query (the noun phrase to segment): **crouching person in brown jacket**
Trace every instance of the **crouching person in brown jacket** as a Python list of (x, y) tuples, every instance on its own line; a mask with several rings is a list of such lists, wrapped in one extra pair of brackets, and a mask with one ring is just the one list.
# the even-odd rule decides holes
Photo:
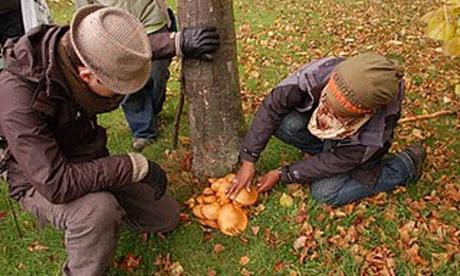
[(394, 189), (398, 185), (404, 185), (419, 178), (422, 163), (426, 155), (421, 144), (413, 144), (397, 155), (386, 156), (392, 143), (394, 130), (400, 115), (404, 91), (403, 70), (382, 56), (375, 54), (361, 54), (346, 60), (342, 58), (325, 58), (306, 65), (279, 84), (263, 102), (242, 145), (240, 156), (242, 163), (233, 185), (227, 192), (233, 198), (244, 187), (249, 188), (255, 173), (255, 163), (272, 135), (287, 143), (295, 146), (307, 154), (304, 159), (270, 172), (263, 176), (257, 187), (260, 192), (268, 191), (280, 181), (287, 183), (311, 183), (311, 195), (319, 201), (337, 206), (361, 199), (376, 193)]
[(107, 139), (105, 129), (97, 125), (96, 114), (110, 111), (117, 108), (124, 95), (132, 93), (143, 87), (150, 75), (152, 50), (143, 26), (134, 17), (119, 9), (93, 5), (81, 9), (75, 14), (70, 27), (44, 26), (33, 30), (16, 41), (9, 40), (4, 48), (5, 68), (0, 74), (0, 135), (7, 140), (8, 166), (7, 178), (11, 196), (42, 222), (51, 223), (54, 227), (65, 230), (65, 238), (68, 258), (62, 270), (68, 275), (102, 275), (107, 269), (115, 252), (117, 231), (124, 221), (136, 229), (154, 232), (169, 232), (178, 225), (179, 206), (173, 198), (166, 195), (167, 177), (159, 165), (136, 153), (126, 155), (110, 156), (106, 146)]

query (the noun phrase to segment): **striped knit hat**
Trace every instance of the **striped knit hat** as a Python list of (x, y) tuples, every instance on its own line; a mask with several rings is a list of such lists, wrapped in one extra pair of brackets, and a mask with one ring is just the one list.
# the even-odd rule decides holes
[(397, 95), (399, 82), (403, 75), (403, 70), (401, 66), (394, 64), (381, 55), (370, 53), (358, 55), (350, 58), (338, 65), (331, 77), (323, 92), (326, 96), (327, 100), (331, 107), (337, 115), (344, 117), (359, 117), (365, 114), (371, 114), (378, 108), (388, 104)]

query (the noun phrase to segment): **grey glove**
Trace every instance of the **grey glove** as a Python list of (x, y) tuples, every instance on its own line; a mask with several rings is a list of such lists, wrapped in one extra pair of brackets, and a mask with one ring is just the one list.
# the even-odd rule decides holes
[(211, 60), (214, 56), (214, 54), (218, 49), (220, 45), (220, 38), (215, 27), (196, 27), (192, 28), (185, 28), (180, 32), (177, 35), (176, 39), (179, 39), (179, 46), (181, 51), (184, 58), (200, 59), (207, 60)]

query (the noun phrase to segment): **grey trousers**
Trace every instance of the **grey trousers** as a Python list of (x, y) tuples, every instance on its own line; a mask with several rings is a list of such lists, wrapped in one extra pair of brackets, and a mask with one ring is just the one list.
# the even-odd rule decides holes
[(63, 274), (68, 275), (82, 275), (86, 276), (97, 275), (103, 275), (107, 270), (112, 260), (115, 251), (117, 239), (117, 231), (124, 222), (136, 229), (151, 232), (170, 232), (179, 224), (179, 206), (176, 200), (167, 195), (157, 201), (153, 200), (153, 192), (151, 187), (143, 183), (136, 183), (116, 191), (91, 193), (71, 202), (63, 204), (53, 204), (48, 201), (32, 187), (20, 201), (23, 208), (34, 215), (42, 223), (50, 223), (56, 228), (65, 230), (65, 243), (68, 256), (63, 266)]

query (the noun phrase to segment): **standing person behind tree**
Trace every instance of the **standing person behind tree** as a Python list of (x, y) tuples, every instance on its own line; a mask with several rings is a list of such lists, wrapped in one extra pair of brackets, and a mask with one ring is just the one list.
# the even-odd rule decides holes
[(133, 135), (133, 148), (140, 151), (155, 139), (158, 134), (156, 118), (161, 111), (165, 100), (167, 83), (169, 76), (168, 67), (173, 56), (177, 56), (187, 58), (210, 59), (219, 46), (219, 36), (214, 28), (208, 27), (186, 28), (180, 32), (176, 32), (176, 23), (174, 15), (163, 0), (77, 0), (76, 4), (78, 8), (87, 4), (96, 3), (124, 9), (138, 18), (143, 24), (151, 42), (153, 53), (152, 71), (148, 83), (138, 92), (126, 97), (122, 105), (127, 120)]
[(6, 1), (0, 1), (0, 46), (4, 44), (8, 38), (20, 36), (24, 34), (24, 28), (23, 24), (22, 19), (20, 4), (20, 0), (10, 0)]
[(380, 55), (374, 54), (362, 54), (345, 60), (341, 58), (325, 58), (306, 65), (279, 84), (263, 102), (242, 145), (240, 156), (242, 163), (232, 187), (226, 192), (234, 198), (243, 187), (249, 188), (255, 173), (255, 163), (272, 135), (302, 150), (307, 155), (304, 159), (265, 174), (257, 186), (260, 192), (268, 191), (279, 181), (286, 183), (311, 183), (311, 195), (319, 201), (338, 206), (367, 197), (375, 193), (392, 190), (398, 185), (405, 185), (419, 177), (422, 164), (426, 155), (422, 145), (414, 144), (395, 156), (384, 158), (392, 144), (394, 129), (400, 116), (404, 88), (402, 69)]
[(135, 17), (120, 9), (91, 4), (81, 9), (74, 15), (70, 27), (44, 25), (29, 32), (17, 41), (9, 40), (5, 46), (5, 68), (0, 74), (0, 136), (7, 139), (7, 178), (10, 196), (19, 201), (22, 207), (43, 222), (51, 223), (56, 228), (65, 230), (66, 246), (68, 257), (63, 269), (65, 275), (101, 275), (105, 273), (114, 254), (117, 240), (117, 231), (124, 221), (136, 229), (152, 232), (169, 232), (178, 225), (179, 205), (172, 197), (166, 195), (167, 177), (159, 165), (138, 153), (110, 156), (106, 147), (107, 141), (106, 130), (97, 124), (97, 114), (110, 111), (118, 107), (124, 96), (135, 92), (145, 85), (150, 75), (152, 54), (149, 40), (142, 25)]

